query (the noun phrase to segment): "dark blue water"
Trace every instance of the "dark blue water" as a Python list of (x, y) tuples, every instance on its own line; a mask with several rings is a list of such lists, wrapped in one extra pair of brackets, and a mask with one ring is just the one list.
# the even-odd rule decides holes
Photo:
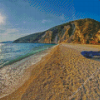
[(49, 44), (35, 43), (3, 43), (1, 44), (0, 42), (0, 67), (1, 67), (7, 64), (12, 63), (16, 61), (20, 60), (29, 56), (35, 54), (51, 47), (55, 45), (53, 44)]

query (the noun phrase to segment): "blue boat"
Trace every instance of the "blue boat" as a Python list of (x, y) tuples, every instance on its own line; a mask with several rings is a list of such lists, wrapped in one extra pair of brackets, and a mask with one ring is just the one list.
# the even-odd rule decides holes
[(93, 58), (95, 56), (100, 56), (100, 51), (82, 51), (81, 54), (87, 58)]

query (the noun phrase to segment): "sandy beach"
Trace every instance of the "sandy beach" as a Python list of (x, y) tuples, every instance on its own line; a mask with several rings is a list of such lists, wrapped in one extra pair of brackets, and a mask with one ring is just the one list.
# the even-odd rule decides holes
[(92, 59), (88, 59), (84, 57), (81, 55), (81, 51), (86, 51), (84, 50), (91, 51), (100, 51), (100, 45), (96, 45), (74, 44), (60, 44), (49, 50), (47, 55), (46, 55), (38, 62), (25, 70), (24, 76), (19, 82), (23, 81), (26, 76), (27, 78), (28, 79), (23, 82), (25, 82), (22, 86), (15, 89), (16, 90), (12, 93), (0, 99), (1, 100), (99, 100), (100, 98), (100, 61), (97, 61)]

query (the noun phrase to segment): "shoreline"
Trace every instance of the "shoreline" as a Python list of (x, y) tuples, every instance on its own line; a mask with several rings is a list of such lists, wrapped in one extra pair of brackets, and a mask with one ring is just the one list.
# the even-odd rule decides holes
[[(32, 69), (34, 68), (30, 66), (36, 66), (34, 65), (38, 64), (39, 61), (50, 52), (50, 50), (56, 46), (56, 45), (54, 46), (49, 48), (43, 51), (42, 51), (30, 56), (18, 61), (13, 63), (14, 64), (7, 65), (1, 68), (0, 69), (0, 79), (1, 77), (0, 81), (1, 85), (0, 83), (0, 98), (2, 98), (12, 93), (17, 89), (22, 86), (25, 82), (26, 81), (27, 81), (30, 76), (31, 71)], [(29, 69), (31, 69), (30, 71), (26, 72), (28, 71), (25, 71)]]
[[(74, 94), (77, 90), (93, 73), (99, 69), (100, 63), (100, 62), (90, 59), (88, 59), (82, 56), (80, 53), (83, 50), (100, 50), (100, 48), (97, 44), (97, 46), (89, 45), (71, 44), (59, 44), (61, 45), (56, 45), (55, 48), (50, 49), (49, 53), (42, 58), (37, 64), (33, 65), (25, 71), (27, 72), (26, 74), (26, 76), (28, 72), (31, 72), (31, 74), (29, 77), (29, 78), (20, 88), (16, 89), (16, 91), (11, 94), (0, 99), (1, 100), (40, 100), (44, 99), (43, 100), (49, 99), (47, 100), (66, 100), (66, 98), (70, 98), (80, 99), (84, 97), (85, 98), (87, 94), (87, 98), (89, 98), (92, 93), (90, 86), (94, 87), (97, 83), (100, 84), (100, 82), (98, 82), (94, 84), (96, 78), (96, 81), (99, 78), (94, 75), (96, 77), (95, 80), (93, 76), (93, 81), (91, 84), (90, 79), (84, 87), (83, 86), (82, 88), (82, 92), (81, 89), (75, 94)], [(89, 91), (90, 94), (86, 93), (85, 95), (84, 92), (83, 88), (85, 88), (86, 91)], [(81, 97), (80, 90), (83, 94), (83, 96), (82, 95)], [(93, 92), (95, 96), (97, 93), (97, 92), (95, 93)], [(88, 85), (89, 83), (89, 87)]]
[[(34, 55), (41, 53), (39, 52), (43, 52), (43, 51), (48, 49), (52, 47), (54, 45), (50, 46), (48, 44), (48, 47), (40, 48), (36, 50), (37, 47), (35, 48), (31, 51), (24, 55), (18, 56), (18, 57), (11, 60), (6, 61), (6, 60), (1, 64), (0, 65), (0, 69), (4, 67), (4, 66), (8, 66), (13, 64), (17, 62), (19, 62), (24, 59), (26, 59), (31, 56)], [(4, 45), (5, 45), (5, 44), (4, 43)], [(45, 45), (44, 44), (44, 46), (45, 46)]]

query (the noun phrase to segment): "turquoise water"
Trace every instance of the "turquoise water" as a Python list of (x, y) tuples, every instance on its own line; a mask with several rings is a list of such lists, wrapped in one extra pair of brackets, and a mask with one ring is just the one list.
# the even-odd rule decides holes
[(0, 67), (4, 66), (8, 64), (11, 64), (22, 59), (37, 53), (49, 48), (55, 45), (56, 44), (49, 44), (35, 43), (0, 43)]

